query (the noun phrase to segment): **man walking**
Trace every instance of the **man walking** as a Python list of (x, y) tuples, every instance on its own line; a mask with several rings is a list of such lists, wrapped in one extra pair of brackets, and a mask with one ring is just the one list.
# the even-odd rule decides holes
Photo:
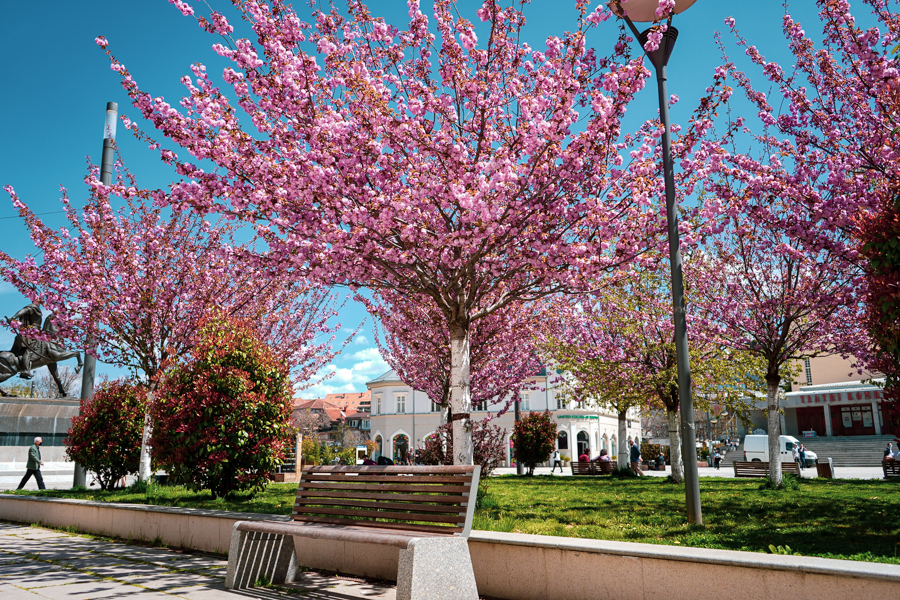
[(42, 443), (42, 437), (36, 437), (33, 444), (29, 450), (29, 454), (26, 466), (26, 473), (16, 490), (21, 490), (33, 475), (40, 490), (44, 490), (45, 488), (40, 468), (43, 464), (41, 461), (40, 447)]
[(633, 440), (629, 440), (630, 446), (630, 462), (632, 471), (636, 473), (639, 476), (645, 476), (641, 469), (641, 454), (639, 446)]
[(552, 467), (551, 473), (552, 475), (555, 471), (556, 468), (558, 465), (562, 474), (563, 471), (560, 454), (558, 449), (552, 453), (551, 457), (551, 461)]

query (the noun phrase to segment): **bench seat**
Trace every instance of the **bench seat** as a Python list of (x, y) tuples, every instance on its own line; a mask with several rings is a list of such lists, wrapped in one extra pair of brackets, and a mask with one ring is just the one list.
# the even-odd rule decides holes
[(588, 462), (580, 461), (572, 461), (570, 464), (573, 476), (578, 475), (583, 475), (596, 476), (607, 475), (613, 472), (616, 467), (616, 463), (605, 461), (592, 461)]
[(900, 477), (900, 461), (894, 460), (887, 461), (882, 461), (882, 466), (885, 479), (897, 477)]
[(471, 528), (480, 471), (480, 466), (308, 466), (301, 469), (294, 508), (290, 521), (243, 521), (234, 523), (225, 586), (230, 589), (250, 588), (260, 580), (283, 584), (293, 579), (302, 557), (297, 557), (295, 539), (332, 540), (343, 542), (371, 544), (397, 548), (397, 600), (477, 600), (478, 596), (467, 541)]

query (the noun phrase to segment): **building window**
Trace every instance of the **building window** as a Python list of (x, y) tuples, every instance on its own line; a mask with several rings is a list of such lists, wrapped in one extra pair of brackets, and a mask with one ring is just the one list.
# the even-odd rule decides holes
[(521, 396), (522, 400), (521, 404), (522, 410), (529, 411), (530, 409), (530, 393), (525, 392)]
[(431, 404), (431, 412), (440, 412), (441, 410), (441, 405), (438, 403), (432, 401)]
[(376, 395), (375, 398), (375, 414), (377, 415), (382, 413), (382, 396), (380, 395)]
[(486, 409), (486, 404), (485, 400), (480, 402), (476, 402), (472, 404), (473, 411), (485, 411)]
[(805, 357), (804, 362), (805, 369), (806, 385), (812, 385), (812, 379), (810, 359)]
[(406, 395), (396, 395), (396, 403), (397, 409), (396, 411), (398, 414), (406, 412)]
[(557, 447), (560, 450), (568, 450), (568, 439), (567, 432), (563, 431), (558, 432)]
[(564, 410), (566, 403), (566, 398), (564, 393), (558, 393), (554, 396), (556, 396), (556, 410)]

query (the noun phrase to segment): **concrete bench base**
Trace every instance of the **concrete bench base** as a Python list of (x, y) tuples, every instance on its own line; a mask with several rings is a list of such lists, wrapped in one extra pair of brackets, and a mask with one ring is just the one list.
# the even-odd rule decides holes
[(479, 597), (467, 540), (459, 537), (442, 539), (434, 538), (416, 539), (411, 541), (407, 549), (400, 551), (397, 579), (396, 600), (478, 600)]
[(267, 579), (270, 583), (281, 584), (293, 581), (297, 570), (297, 562), (293, 539), (289, 536), (253, 531), (238, 531), (239, 523), (235, 523), (229, 550), (229, 558), (225, 584), (225, 588), (238, 589), (253, 587), (260, 579)]

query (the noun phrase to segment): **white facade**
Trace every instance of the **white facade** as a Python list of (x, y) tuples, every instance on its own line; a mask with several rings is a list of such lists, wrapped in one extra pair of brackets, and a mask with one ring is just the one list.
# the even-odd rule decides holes
[[(396, 460), (403, 449), (424, 448), (424, 441), (440, 427), (440, 412), (423, 391), (413, 389), (399, 379), (393, 370), (366, 384), (372, 394), (372, 408), (370, 438), (379, 443), (380, 454)], [(551, 375), (549, 387), (547, 383), (548, 377), (543, 374), (528, 379), (536, 389), (524, 392), (521, 413), (549, 410), (558, 427), (557, 447), (563, 455), (576, 459), (583, 448), (594, 459), (604, 447), (612, 455), (616, 455), (618, 428), (617, 415), (613, 412), (592, 407), (579, 408), (577, 404), (566, 399)], [(504, 414), (493, 419), (492, 423), (506, 429), (506, 465), (511, 465), (510, 438), (514, 424), (514, 413), (511, 409)], [(639, 411), (633, 410), (628, 413), (627, 438), (641, 438)], [(499, 411), (503, 402), (481, 411), (473, 410), (471, 419), (482, 420)]]

